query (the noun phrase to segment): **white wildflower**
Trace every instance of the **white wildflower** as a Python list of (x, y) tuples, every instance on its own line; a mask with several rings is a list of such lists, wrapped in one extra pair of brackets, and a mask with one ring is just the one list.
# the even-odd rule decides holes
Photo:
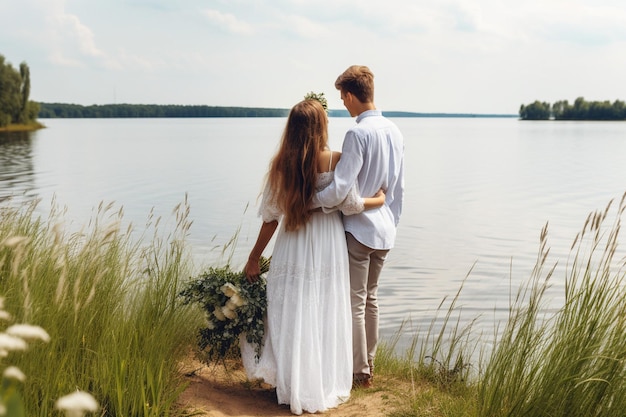
[(207, 323), (207, 328), (211, 330), (215, 329), (216, 327), (216, 326), (214, 322), (209, 320)]
[(3, 310), (0, 310), (0, 320), (8, 321), (11, 320), (11, 314)]
[(232, 320), (236, 318), (237, 318), (237, 313), (226, 306), (225, 305), (222, 309), (222, 313), (223, 313), (225, 317)]
[(86, 392), (80, 391), (76, 391), (75, 393), (69, 394), (58, 399), (56, 403), (56, 408), (65, 412), (66, 416), (71, 417), (82, 417), (87, 412), (94, 412), (98, 411), (99, 404), (92, 395)]
[(16, 336), (25, 340), (40, 340), (44, 342), (50, 342), (50, 337), (46, 331), (42, 327), (26, 324), (15, 324), (6, 329), (6, 333), (12, 336)]
[(222, 321), (226, 320), (226, 318), (223, 313), (221, 309), (218, 307), (216, 307), (213, 312), (214, 316), (219, 320)]
[(27, 347), (27, 343), (23, 339), (4, 333), (0, 333), (0, 351), (17, 351), (19, 350), (24, 351)]
[(227, 297), (231, 297), (235, 294), (239, 294), (239, 289), (231, 283), (227, 283), (223, 285), (220, 289)]
[(24, 382), (26, 378), (24, 374), (20, 369), (15, 366), (9, 366), (4, 370), (3, 375), (5, 378), (12, 379), (16, 380), (20, 382)]
[(2, 245), (11, 248), (15, 247), (21, 244), (26, 243), (31, 239), (25, 236), (13, 236), (6, 238), (3, 242), (2, 240)]

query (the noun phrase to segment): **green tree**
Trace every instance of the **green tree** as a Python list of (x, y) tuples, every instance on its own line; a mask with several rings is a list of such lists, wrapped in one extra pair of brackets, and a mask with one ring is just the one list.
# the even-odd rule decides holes
[[(555, 120), (617, 120), (626, 121), (626, 104), (624, 101), (616, 100), (612, 103), (608, 100), (602, 101), (594, 101), (588, 102), (582, 97), (578, 97), (572, 106), (565, 100), (555, 102), (551, 108), (551, 114)], [(550, 111), (549, 104), (536, 101), (528, 106), (522, 105), (520, 108), (520, 117), (524, 120), (542, 120), (547, 119), (546, 111)]]
[(20, 112), (18, 116), (18, 122), (22, 123), (26, 123), (33, 119), (28, 119), (28, 113), (30, 89), (30, 71), (28, 66), (24, 61), (20, 65), (20, 72), (21, 82), (20, 89), (21, 103)]
[(612, 109), (615, 120), (626, 120), (626, 104), (624, 101), (616, 100), (612, 105)]
[(519, 111), (520, 117), (523, 120), (549, 120), (551, 113), (551, 107), (549, 103), (536, 100), (536, 101), (526, 106), (522, 104)]
[(589, 111), (589, 103), (585, 101), (583, 97), (579, 97), (575, 100), (572, 112), (572, 118), (578, 120), (585, 120), (589, 119), (588, 115)]
[(15, 116), (19, 114), (21, 100), (20, 99), (20, 87), (21, 81), (19, 73), (15, 70), (9, 62), (6, 62), (4, 57), (0, 55), (0, 126), (4, 126), (15, 122)]
[(560, 120), (565, 119), (568, 112), (570, 108), (570, 106), (567, 100), (556, 101), (552, 106), (552, 113), (555, 120)]
[(4, 56), (0, 55), (0, 127), (6, 126), (13, 123), (28, 124), (36, 121), (39, 109), (38, 104), (29, 100), (31, 86), (30, 79), (30, 71), (28, 65), (24, 62), (20, 64), (19, 71), (14, 68), (10, 63), (6, 61)]

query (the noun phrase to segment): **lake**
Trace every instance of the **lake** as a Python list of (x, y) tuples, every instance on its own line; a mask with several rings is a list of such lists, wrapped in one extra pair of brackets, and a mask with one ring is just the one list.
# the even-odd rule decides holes
[[(590, 212), (604, 209), (611, 199), (619, 200), (626, 189), (626, 122), (523, 122), (513, 118), (394, 118), (406, 138), (406, 197), (397, 240), (382, 274), (380, 293), (382, 334), (390, 337), (406, 319), (409, 332), (426, 330), (443, 299), (444, 311), (467, 277), (458, 302), (464, 324), (478, 317), (477, 328), (492, 336), (496, 325), (507, 318), (510, 299), (522, 282), (527, 282), (538, 255), (540, 230), (548, 223), (549, 265), (558, 262), (550, 295), (558, 307), (569, 248)], [(277, 145), (286, 120), (281, 118), (216, 119), (44, 119), (47, 128), (28, 134), (0, 134), (0, 201), (10, 196), (16, 201), (40, 198), (39, 211), (45, 216), (52, 200), (67, 208), (66, 218), (71, 228), (87, 224), (102, 201), (124, 209), (124, 221), (141, 231), (152, 211), (163, 218), (165, 229), (173, 223), (172, 209), (188, 197), (192, 222), (189, 241), (197, 270), (220, 263), (221, 248), (238, 233), (233, 259), (234, 266), (243, 266), (261, 225), (256, 212), (264, 174)], [(344, 131), (355, 122), (350, 118), (330, 118), (330, 146), (340, 150)]]

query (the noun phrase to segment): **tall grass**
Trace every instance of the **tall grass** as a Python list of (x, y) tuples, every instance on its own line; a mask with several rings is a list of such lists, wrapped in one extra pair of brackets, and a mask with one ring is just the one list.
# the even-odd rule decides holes
[(476, 351), (479, 347), (479, 340), (472, 332), (474, 321), (461, 325), (461, 311), (457, 306), (463, 287), (469, 277), (469, 273), (459, 289), (446, 306), (447, 297), (441, 301), (424, 337), (420, 337), (419, 329), (412, 338), (404, 353), (399, 352), (398, 344), (405, 333), (408, 322), (404, 322), (392, 338), (381, 343), (378, 347), (375, 364), (376, 373), (382, 374), (384, 378), (397, 379), (410, 382), (410, 389), (398, 403), (390, 417), (413, 417), (417, 416), (440, 417), (472, 416), (475, 409), (475, 386), (473, 382), (473, 370), (478, 368), (479, 363), (472, 363), (473, 359), (480, 360), (480, 355), (476, 355)]
[[(173, 403), (184, 386), (178, 367), (203, 323), (199, 312), (180, 304), (181, 279), (192, 275), (184, 242), (189, 227), (187, 202), (175, 209), (175, 230), (163, 238), (159, 233), (159, 219), (151, 219), (142, 240), (131, 238), (132, 228), (120, 229), (123, 213), (102, 205), (90, 223), (80, 232), (67, 232), (63, 225), (63, 213), (55, 209), (46, 221), (34, 215), (36, 205), (0, 205), (0, 295), (5, 296), (5, 309), (14, 313), (15, 321), (42, 326), (52, 336), (49, 344), (34, 344), (29, 351), (7, 359), (28, 375), (23, 394), (29, 416), (51, 416), (56, 399), (76, 389), (89, 392), (100, 402), (104, 416), (164, 416), (180, 414)], [(396, 337), (380, 346), (376, 360), (376, 372), (392, 388), (395, 377), (411, 383), (411, 389), (392, 416), (412, 416), (623, 416), (626, 409), (626, 260), (617, 253), (622, 214), (626, 208), (626, 193), (616, 209), (615, 221), (607, 225), (612, 203), (604, 210), (591, 213), (573, 244), (565, 270), (564, 305), (552, 313), (545, 293), (557, 273), (556, 265), (548, 265), (547, 226), (542, 231), (536, 266), (511, 303), (509, 317), (501, 332), (496, 328), (496, 339), (488, 357), (484, 357), (480, 336), (473, 334), (473, 323), (461, 326), (458, 299), (466, 280), (451, 301), (443, 300), (424, 338), (415, 336), (403, 355), (398, 354), (398, 342), (405, 329), (400, 329)]]
[(376, 361), (376, 366), (382, 366), (386, 372), (409, 378), (421, 378), (447, 389), (452, 388), (458, 382), (469, 381), (472, 368), (479, 364), (471, 364), (476, 352), (479, 347), (479, 341), (472, 332), (473, 325), (475, 319), (464, 325), (461, 324), (461, 311), (456, 307), (464, 285), (465, 280), (446, 308), (447, 297), (442, 300), (423, 339), (419, 337), (419, 330), (412, 338), (403, 355), (399, 353), (398, 344), (401, 338), (406, 332), (408, 321), (404, 322), (392, 338), (381, 343), (377, 352)]
[(185, 243), (190, 223), (188, 216), (189, 209), (185, 200), (174, 212), (176, 222), (168, 236), (161, 236), (158, 228), (160, 219), (150, 219), (142, 238), (132, 238), (132, 226), (122, 231), (123, 212), (101, 205), (89, 224), (77, 232), (67, 232), (63, 222), (63, 213), (54, 206), (48, 220), (35, 216), (36, 203), (15, 206), (6, 203), (0, 206), (0, 294), (4, 296), (6, 309), (14, 314), (16, 322), (36, 324), (46, 329), (51, 338), (50, 344), (33, 346), (28, 352), (8, 359), (27, 375), (23, 394), (28, 416), (50, 416), (56, 413), (53, 407), (56, 399), (78, 389), (89, 392), (98, 400), (105, 416), (165, 416), (175, 414), (174, 402), (184, 386), (178, 372), (181, 360), (195, 341), (195, 333), (201, 322), (199, 312), (181, 305), (178, 295), (183, 279), (191, 276), (191, 267)]
[[(445, 315), (442, 324), (435, 328), (436, 316), (424, 338), (414, 337), (404, 356), (398, 356), (397, 344), (405, 330), (401, 327), (396, 336), (379, 347), (376, 364), (384, 376), (411, 381), (412, 389), (389, 416), (441, 416), (496, 417), (504, 416), (563, 417), (614, 416), (625, 415), (626, 405), (626, 260), (618, 251), (621, 217), (626, 209), (626, 193), (614, 211), (610, 202), (604, 210), (591, 213), (571, 246), (563, 276), (556, 277), (556, 264), (548, 265), (547, 224), (541, 233), (537, 260), (530, 277), (519, 289), (509, 307), (509, 317), (501, 329), (495, 328), (493, 347), (487, 355), (481, 335), (472, 335), (472, 323), (462, 328), (453, 316), (458, 313), (457, 301), (463, 285), (445, 310), (440, 306), (435, 316)], [(556, 309), (547, 297), (547, 290), (555, 279), (564, 282), (564, 304)], [(617, 211), (612, 223), (608, 214)]]
[(488, 362), (481, 379), (479, 388), (477, 414), (482, 417), (499, 416), (610, 416), (623, 415), (626, 407), (626, 309), (624, 259), (617, 256), (618, 240), (622, 215), (625, 209), (625, 194), (617, 208), (617, 216), (611, 225), (605, 225), (611, 204), (602, 211), (591, 213), (573, 244), (565, 275), (564, 305), (553, 315), (542, 314), (546, 303), (545, 291), (555, 270), (553, 266), (544, 271), (548, 251), (546, 247), (546, 229), (542, 234), (542, 243), (538, 261), (531, 280), (520, 292), (510, 308), (510, 318)]

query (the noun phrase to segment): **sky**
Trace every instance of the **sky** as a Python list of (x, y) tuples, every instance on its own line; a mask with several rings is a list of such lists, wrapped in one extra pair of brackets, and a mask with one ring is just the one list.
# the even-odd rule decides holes
[(350, 64), (367, 65), (375, 75), (375, 107), (389, 111), (495, 114), (516, 114), (520, 106), (538, 100), (551, 103), (583, 97), (588, 101), (626, 100), (626, 2), (619, 0), (207, 0), (0, 0), (0, 54), (16, 68), (25, 61), (31, 72), (31, 99), (35, 101), (83, 104), (166, 104), (289, 108), (310, 91), (326, 94), (331, 109), (344, 108), (333, 82)]

